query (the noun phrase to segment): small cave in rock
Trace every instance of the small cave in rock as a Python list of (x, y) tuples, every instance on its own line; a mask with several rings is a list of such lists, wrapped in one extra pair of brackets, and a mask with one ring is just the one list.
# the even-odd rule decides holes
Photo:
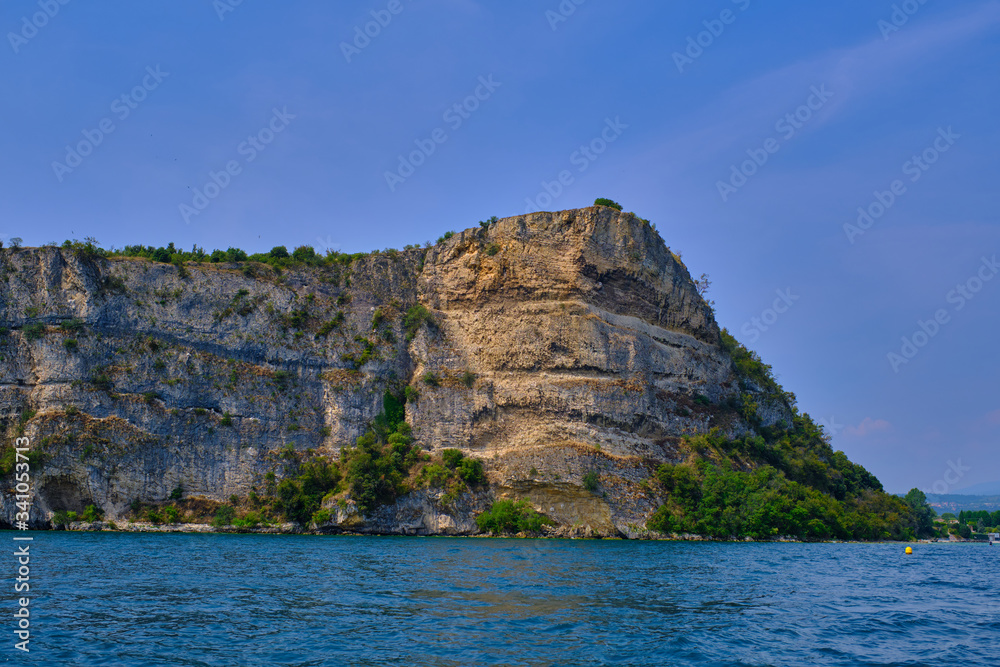
[(52, 510), (59, 511), (70, 511), (83, 512), (87, 505), (94, 504), (93, 500), (87, 492), (81, 489), (75, 481), (68, 477), (56, 477), (45, 481), (40, 490), (41, 495)]

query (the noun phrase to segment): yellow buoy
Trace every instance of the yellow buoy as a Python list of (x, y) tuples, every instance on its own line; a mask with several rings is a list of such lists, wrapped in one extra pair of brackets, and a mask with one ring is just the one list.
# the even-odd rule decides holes
[(913, 552), (912, 548), (908, 546), (907, 546), (905, 550), (905, 552), (907, 555), (911, 555)]

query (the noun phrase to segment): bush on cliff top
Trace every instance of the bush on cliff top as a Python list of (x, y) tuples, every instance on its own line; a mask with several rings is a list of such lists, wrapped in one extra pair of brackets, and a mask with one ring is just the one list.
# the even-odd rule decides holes
[(605, 206), (617, 209), (617, 210), (622, 211), (623, 209), (622, 205), (610, 199), (606, 198), (597, 198), (594, 203), (595, 206)]

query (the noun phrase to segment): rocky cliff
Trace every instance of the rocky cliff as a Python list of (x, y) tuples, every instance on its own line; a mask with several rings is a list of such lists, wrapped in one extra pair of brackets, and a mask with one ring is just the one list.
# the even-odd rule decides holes
[[(647, 221), (611, 208), (594, 208), (512, 217), (456, 234), (430, 248), (378, 252), (320, 266), (293, 266), (282, 271), (257, 263), (165, 263), (51, 247), (2, 250), (0, 272), (0, 408), (7, 449), (19, 433), (30, 439), (36, 492), (31, 521), (43, 526), (55, 511), (98, 506), (109, 520), (126, 521), (142, 503), (163, 503), (178, 488), (187, 499), (241, 506), (289, 473), (288, 461), (324, 455), (334, 459), (362, 435), (383, 410), (386, 392), (405, 398), (405, 418), (426, 460), (454, 448), (483, 463), (487, 481), (455, 496), (413, 477), (397, 501), (359, 511), (348, 490), (325, 499), (324, 530), (465, 534), (477, 532), (474, 516), (497, 498), (525, 498), (564, 534), (637, 535), (661, 501), (645, 482), (657, 464), (681, 458), (681, 437), (717, 428), (736, 436), (751, 431), (735, 400), (751, 395), (756, 426), (792, 421), (788, 404), (739, 379), (708, 305), (700, 296), (687, 270)], [(12, 475), (4, 483), (0, 521), (10, 525), (16, 511)], [(428, 317), (412, 317), (416, 304), (427, 308)]]

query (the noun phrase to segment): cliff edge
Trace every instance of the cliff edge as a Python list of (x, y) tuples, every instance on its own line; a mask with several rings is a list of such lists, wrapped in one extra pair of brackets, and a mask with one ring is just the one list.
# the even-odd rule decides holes
[[(87, 247), (6, 249), (0, 256), (0, 413), (6, 434), (5, 461), (18, 434), (30, 439), (35, 496), (30, 523), (45, 526), (55, 514), (97, 509), (107, 523), (143, 519), (172, 506), (176, 521), (212, 517), (223, 505), (264, 522), (283, 513), (319, 530), (419, 534), (467, 534), (479, 532), (474, 518), (498, 498), (525, 499), (551, 522), (547, 530), (566, 535), (638, 536), (664, 498), (649, 482), (659, 464), (681, 462), (692, 453), (684, 438), (714, 431), (735, 439), (791, 425), (796, 413), (786, 397), (740, 373), (712, 315), (687, 270), (646, 220), (605, 206), (506, 218), (449, 236), (434, 246), (275, 266), (249, 261), (161, 262), (94, 251)], [(319, 507), (296, 511), (288, 482), (309, 486), (303, 475), (319, 464), (327, 476)], [(10, 526), (17, 511), (13, 475), (6, 475), (0, 508), (0, 522)], [(482, 473), (457, 474), (460, 459), (478, 462)], [(375, 463), (395, 453), (400, 460), (381, 470)]]

